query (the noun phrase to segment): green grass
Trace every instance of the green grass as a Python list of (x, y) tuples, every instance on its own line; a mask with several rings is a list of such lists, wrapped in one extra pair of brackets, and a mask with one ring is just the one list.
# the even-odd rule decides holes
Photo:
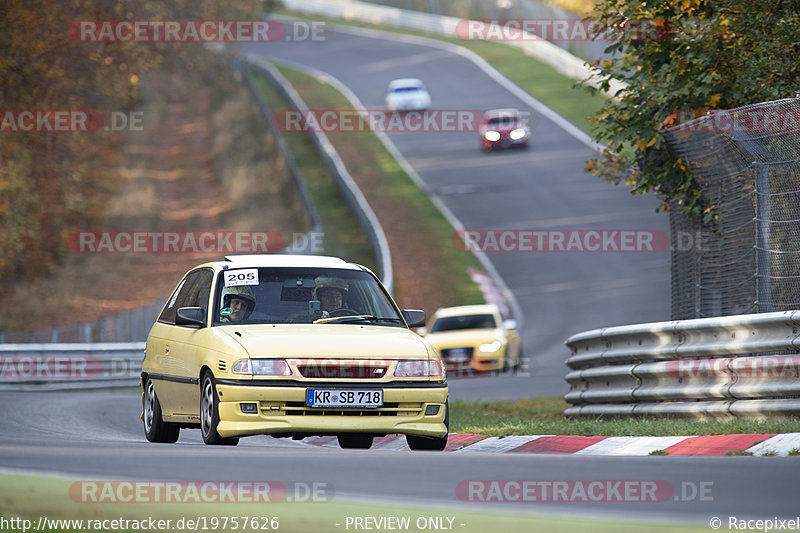
[[(407, 269), (413, 266), (414, 259), (396, 252), (403, 239), (409, 247), (408, 254), (430, 257), (435, 257), (436, 268), (423, 274), (449, 301), (436, 301), (436, 306), (482, 303), (483, 299), (476, 285), (467, 275), (470, 268), (480, 268), (478, 261), (472, 254), (459, 251), (453, 244), (454, 229), (435, 206), (428, 195), (421, 191), (375, 134), (369, 131), (328, 133), (329, 138), (341, 156), (348, 170), (381, 220), (393, 250), (393, 260), (396, 264), (405, 260)], [(348, 100), (333, 87), (299, 70), (278, 64), (278, 68), (299, 93), (310, 109), (354, 110)], [(387, 224), (384, 219), (388, 214), (402, 227)], [(377, 207), (382, 202), (383, 210)]]
[[(482, 509), (478, 503), (452, 508), (442, 505), (419, 505), (372, 502), (364, 503), (342, 500), (335, 496), (332, 501), (324, 503), (240, 503), (236, 504), (210, 503), (157, 503), (83, 503), (75, 491), (69, 492), (73, 483), (82, 480), (0, 473), (0, 497), (3, 518), (16, 517), (33, 521), (30, 528), (35, 528), (39, 518), (83, 520), (107, 520), (124, 519), (141, 521), (149, 518), (171, 520), (173, 525), (160, 531), (186, 531), (191, 529), (175, 527), (180, 518), (195, 520), (204, 516), (208, 525), (213, 517), (219, 520), (224, 517), (277, 517), (279, 527), (274, 530), (287, 533), (291, 532), (338, 533), (355, 530), (352, 524), (346, 528), (347, 517), (383, 517), (394, 516), (410, 518), (410, 531), (432, 531), (436, 528), (417, 528), (416, 519), (430, 517), (453, 517), (453, 529), (463, 533), (484, 533), (490, 531), (499, 531), (511, 533), (526, 533), (534, 531), (554, 531), (566, 533), (582, 533), (586, 531), (601, 533), (636, 533), (697, 532), (706, 531), (707, 527), (693, 527), (674, 524), (651, 525), (634, 521), (616, 522), (610, 519), (600, 520), (578, 519), (573, 516), (559, 517), (551, 513), (545, 517), (533, 515), (536, 504), (520, 504), (517, 509), (493, 512)], [(241, 528), (226, 531), (256, 531), (251, 528)], [(115, 531), (140, 531), (134, 527), (127, 529), (115, 529)], [(52, 528), (48, 532), (77, 530)], [(8, 531), (22, 531), (21, 526)], [(261, 480), (270, 480), (267, 473)]]
[(734, 419), (728, 420), (700, 420), (679, 418), (603, 417), (568, 418), (561, 414), (568, 405), (560, 396), (512, 401), (487, 403), (456, 401), (450, 403), (451, 432), (484, 434), (493, 436), (512, 435), (540, 435), (544, 434), (602, 436), (666, 436), (773, 433), (787, 433), (800, 431), (800, 418), (774, 417), (763, 420)]
[[(300, 132), (285, 132), (284, 136), (297, 164), (320, 217), (324, 233), (324, 250), (326, 254), (340, 257), (366, 266), (378, 273), (374, 252), (360, 225), (342, 197), (337, 186), (308, 134)], [(284, 110), (291, 110), (290, 106), (268, 81), (259, 75), (255, 75), (256, 84), (266, 98), (274, 113)]]
[[(597, 115), (608, 98), (601, 94), (591, 94), (584, 89), (575, 85), (576, 80), (562, 74), (549, 65), (533, 57), (527, 55), (520, 49), (506, 44), (487, 41), (468, 41), (457, 38), (411, 30), (387, 25), (376, 25), (352, 21), (315, 16), (314, 20), (357, 27), (376, 29), (398, 33), (429, 38), (461, 46), (479, 55), (507, 78), (584, 131), (591, 134), (591, 124), (586, 118)], [(304, 14), (287, 11), (278, 11), (277, 13), (304, 19)]]

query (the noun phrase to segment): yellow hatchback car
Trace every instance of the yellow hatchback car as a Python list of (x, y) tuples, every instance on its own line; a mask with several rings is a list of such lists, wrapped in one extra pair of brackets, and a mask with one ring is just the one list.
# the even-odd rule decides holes
[(400, 310), (374, 274), (368, 268), (331, 257), (282, 255), (230, 256), (223, 261), (202, 264), (188, 272), (174, 290), (149, 334), (141, 376), (144, 432), (150, 442), (176, 442), (181, 428), (200, 428), (205, 444), (236, 444), (241, 436), (261, 434), (299, 439), (314, 435), (337, 435), (341, 448), (369, 448), (375, 436), (403, 433), (411, 449), (442, 450), (448, 443), (448, 390), (443, 362), (432, 346), (408, 328), (425, 324), (425, 312), (418, 310)]
[(521, 366), (522, 354), (521, 340), (515, 320), (503, 320), (499, 309), (496, 305), (486, 304), (440, 308), (433, 314), (431, 326), (425, 337), (442, 356), (448, 370), (462, 375), (478, 372), (517, 370)]

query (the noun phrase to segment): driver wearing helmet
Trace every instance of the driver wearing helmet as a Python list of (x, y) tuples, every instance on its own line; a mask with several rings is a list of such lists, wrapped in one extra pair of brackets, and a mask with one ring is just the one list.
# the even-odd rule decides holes
[(314, 292), (314, 299), (319, 300), (323, 319), (331, 316), (330, 313), (334, 311), (345, 307), (344, 303), (349, 289), (348, 284), (342, 279), (325, 276), (316, 277)]
[(255, 295), (251, 287), (244, 285), (238, 286), (224, 287), (222, 294), (222, 308), (220, 312), (221, 317), (220, 321), (234, 323), (245, 321), (250, 315), (255, 307), (256, 301)]

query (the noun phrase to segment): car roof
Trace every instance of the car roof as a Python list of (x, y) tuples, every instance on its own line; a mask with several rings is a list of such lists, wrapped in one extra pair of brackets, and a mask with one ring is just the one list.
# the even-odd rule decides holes
[(436, 311), (433, 315), (437, 318), (456, 316), (482, 314), (499, 314), (499, 308), (493, 304), (483, 304), (481, 305), (470, 305), (441, 308)]
[(520, 113), (518, 109), (514, 108), (500, 108), (486, 111), (486, 118), (512, 117), (519, 117)]
[(388, 85), (389, 91), (398, 87), (423, 87), (424, 85), (420, 79), (416, 78), (401, 78), (390, 81), (389, 86)]
[(224, 261), (216, 261), (209, 264), (218, 268), (261, 267), (296, 267), (335, 268), (353, 270), (367, 270), (366, 268), (354, 263), (349, 263), (338, 257), (311, 255), (275, 254), (257, 254), (253, 255), (232, 255), (226, 256)]

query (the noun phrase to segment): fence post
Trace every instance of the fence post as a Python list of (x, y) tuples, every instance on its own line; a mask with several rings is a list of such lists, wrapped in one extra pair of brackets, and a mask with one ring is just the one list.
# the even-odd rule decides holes
[(775, 310), (772, 299), (771, 282), (772, 271), (770, 253), (770, 196), (769, 169), (765, 163), (756, 160), (752, 162), (755, 178), (755, 204), (756, 222), (755, 226), (756, 236), (756, 304), (759, 313), (771, 312)]

